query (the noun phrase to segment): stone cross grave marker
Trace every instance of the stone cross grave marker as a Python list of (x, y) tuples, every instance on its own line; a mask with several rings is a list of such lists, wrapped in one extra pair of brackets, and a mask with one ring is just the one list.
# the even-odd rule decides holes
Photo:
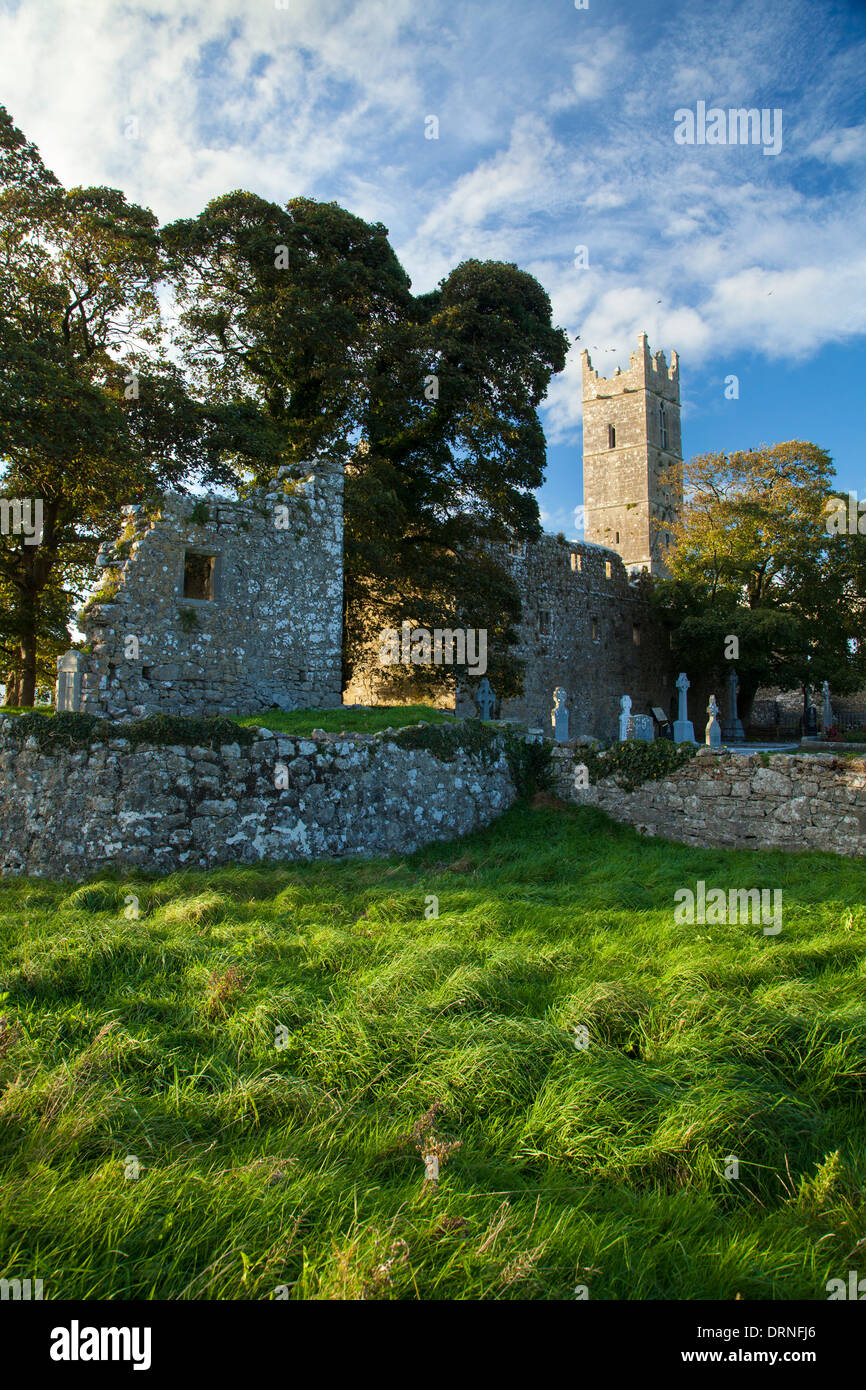
[(619, 730), (619, 741), (626, 741), (629, 739), (631, 730), (631, 703), (632, 705), (631, 696), (623, 695), (620, 701)]
[(721, 734), (721, 728), (718, 721), (719, 707), (715, 695), (711, 695), (707, 710), (710, 717), (706, 726), (705, 739), (706, 745), (713, 747), (720, 747), (722, 739)]
[(737, 707), (737, 696), (739, 685), (736, 669), (732, 666), (728, 678), (728, 719), (723, 731), (723, 735), (726, 742), (743, 742), (745, 737), (743, 726), (738, 716)]
[(477, 690), (475, 700), (479, 711), (480, 719), (484, 721), (492, 719), (496, 701), (496, 696), (486, 676), (481, 681)]
[(804, 735), (811, 737), (817, 736), (817, 713), (811, 695), (811, 689), (807, 688), (805, 699), (806, 701), (804, 724)]
[(568, 732), (569, 714), (566, 705), (567, 693), (564, 687), (557, 687), (554, 692), (554, 707), (551, 713), (551, 719), (554, 731), (554, 740), (558, 743), (568, 742)]
[(833, 714), (830, 696), (830, 691), (829, 682), (825, 680), (822, 685), (823, 703), (823, 728), (825, 731), (832, 727), (833, 723)]
[(678, 693), (678, 718), (674, 722), (673, 739), (675, 743), (686, 742), (696, 742), (693, 725), (688, 718), (687, 705), (687, 692), (690, 686), (686, 673), (680, 673), (676, 682), (676, 686)]

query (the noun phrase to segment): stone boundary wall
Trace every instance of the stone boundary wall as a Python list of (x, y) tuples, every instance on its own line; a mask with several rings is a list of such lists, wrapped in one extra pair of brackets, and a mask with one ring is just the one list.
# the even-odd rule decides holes
[(136, 745), (119, 738), (83, 749), (54, 748), (41, 752), (32, 736), (23, 743), (12, 738), (0, 724), (0, 874), (80, 878), (106, 870), (136, 870), (160, 873), (264, 859), (293, 860), (345, 855), (410, 853), (434, 841), (447, 841), (487, 824), (513, 804), (517, 796), (502, 743), (485, 755), (462, 751), (448, 762), (424, 748), (407, 748), (383, 735), (288, 737), (260, 729), (251, 744), (227, 743), (218, 748)]
[(643, 834), (667, 838), (690, 845), (798, 851), (814, 849), (850, 856), (866, 856), (866, 758), (846, 759), (829, 754), (799, 755), (773, 754), (766, 765), (760, 754), (736, 754), (701, 748), (695, 758), (665, 779), (645, 783), (633, 792), (622, 791), (609, 778), (584, 790), (575, 790), (574, 767), (581, 762), (581, 748), (564, 747), (553, 750), (555, 793), (574, 804), (598, 806), (617, 821), (633, 825)]

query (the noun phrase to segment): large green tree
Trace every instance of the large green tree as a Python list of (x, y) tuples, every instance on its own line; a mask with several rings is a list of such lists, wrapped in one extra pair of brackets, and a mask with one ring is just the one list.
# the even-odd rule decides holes
[(162, 233), (181, 310), (180, 347), (201, 394), (229, 408), (254, 403), (260, 411), (270, 444), (253, 471), (256, 482), (272, 477), (280, 464), (300, 467), (327, 453), (346, 462), (346, 679), (375, 629), (409, 619), (421, 626), (486, 626), (492, 653), (491, 669), (504, 694), (519, 687), (519, 669), (509, 652), (520, 610), (518, 594), (491, 548), (511, 535), (537, 536), (538, 513), (533, 491), (543, 481), (544, 439), (537, 412), (553, 372), (563, 369), (566, 335), (552, 326), (549, 299), (534, 279), (511, 264), (466, 262), (429, 294), (416, 297), (381, 224), (369, 224), (335, 205), (294, 198), (284, 208), (239, 191), (210, 203), (198, 218), (175, 223)]
[(8, 599), (0, 623), (7, 703), (32, 704), (40, 661), (60, 643), (58, 595), (64, 584), (85, 571), (100, 538), (115, 528), (120, 504), (140, 500), (161, 487), (180, 485), (189, 474), (204, 467), (219, 471), (217, 446), (208, 451), (199, 409), (189, 397), (179, 371), (166, 360), (160, 348), (161, 323), (157, 292), (161, 269), (157, 222), (151, 211), (127, 202), (122, 193), (109, 188), (65, 189), (44, 165), (38, 151), (0, 110), (0, 496), (38, 503), (42, 514), (42, 541), (35, 545), (12, 533), (0, 537), (0, 577)]
[(793, 441), (730, 454), (716, 453), (696, 457), (684, 468), (685, 507), (673, 533), (676, 543), (669, 562), (672, 578), (657, 584), (654, 597), (673, 625), (673, 649), (676, 660), (721, 673), (732, 638), (736, 638), (741, 714), (747, 715), (758, 686), (815, 687), (827, 679), (835, 692), (846, 693), (866, 685), (866, 536), (833, 533), (827, 524), (827, 502), (832, 493), (833, 463), (825, 451), (809, 442)]

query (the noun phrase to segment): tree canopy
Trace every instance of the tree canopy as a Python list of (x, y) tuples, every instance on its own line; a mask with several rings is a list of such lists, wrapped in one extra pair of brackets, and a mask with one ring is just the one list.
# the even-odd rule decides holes
[(179, 485), (195, 470), (219, 472), (219, 466), (181, 372), (165, 358), (157, 290), (162, 270), (157, 220), (149, 210), (127, 202), (122, 192), (108, 188), (64, 189), (4, 110), (0, 107), (0, 457), (3, 467), (0, 496), (39, 502), (42, 514), (42, 541), (36, 546), (13, 534), (0, 537), (0, 578), (9, 601), (0, 620), (0, 650), (4, 658), (8, 703), (32, 704), (38, 668), (61, 637), (60, 591), (85, 574), (100, 537), (115, 528), (120, 504), (137, 501), (163, 487)]
[(295, 198), (282, 207), (238, 191), (209, 204), (199, 217), (170, 225), (162, 235), (181, 312), (180, 343), (185, 364), (204, 396), (232, 406), (255, 403), (269, 444), (251, 471), (256, 483), (272, 478), (280, 465), (308, 465), (325, 452), (346, 464), (345, 521), (346, 679), (375, 628), (409, 619), (421, 626), (485, 626), (502, 694), (519, 689), (520, 671), (510, 651), (521, 604), (510, 577), (494, 558), (492, 546), (510, 535), (535, 536), (540, 529), (534, 491), (543, 481), (545, 442), (537, 411), (552, 374), (565, 366), (565, 333), (552, 326), (550, 300), (535, 279), (512, 264), (470, 261), (458, 267), (432, 292), (416, 297), (381, 224), (369, 224), (334, 204)]
[(656, 585), (655, 599), (674, 626), (674, 654), (679, 661), (696, 660), (710, 671), (722, 668), (729, 637), (737, 637), (742, 704), (747, 712), (758, 686), (816, 686), (825, 680), (840, 694), (866, 685), (866, 537), (834, 533), (827, 527), (827, 504), (835, 471), (827, 452), (808, 442), (790, 441), (747, 451), (708, 454), (693, 458), (683, 471), (685, 501), (669, 563), (672, 578)]

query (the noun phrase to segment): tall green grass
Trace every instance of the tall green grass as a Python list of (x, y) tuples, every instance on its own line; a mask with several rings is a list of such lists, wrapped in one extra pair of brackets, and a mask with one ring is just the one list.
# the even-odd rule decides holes
[[(155, 879), (103, 879), (80, 886), (8, 880), (1, 884), (0, 1016), (0, 1275), (43, 1278), (45, 1298), (571, 1298), (584, 1285), (593, 1299), (824, 1299), (826, 1280), (865, 1264), (866, 889), (862, 864), (826, 855), (705, 851), (645, 840), (591, 809), (532, 810), (520, 805), (482, 834), (405, 859), (234, 868)], [(777, 938), (754, 926), (674, 926), (673, 892), (700, 879), (713, 886), (782, 888), (785, 925)], [(443, 1156), (438, 1186), (425, 1182), (425, 1152)], [(731, 1156), (740, 1160), (740, 1178), (724, 1177)], [(590, 1046), (575, 1047), (582, 1024)]]

